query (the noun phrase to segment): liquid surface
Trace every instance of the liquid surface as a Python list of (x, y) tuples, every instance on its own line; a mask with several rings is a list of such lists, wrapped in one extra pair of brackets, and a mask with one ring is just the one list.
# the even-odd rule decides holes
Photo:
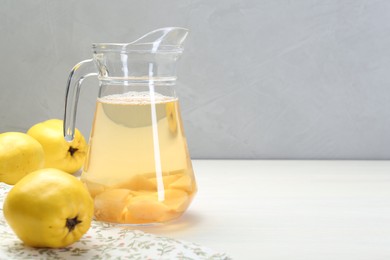
[(130, 92), (120, 95), (111, 95), (98, 99), (93, 126), (90, 138), (90, 148), (81, 178), (87, 187), (95, 201), (95, 217), (99, 220), (120, 223), (129, 223), (133, 224), (166, 222), (180, 216), (189, 205), (196, 191), (196, 186), (191, 163), (188, 152), (186, 140), (183, 132), (177, 99), (156, 94), (152, 96), (147, 92)]

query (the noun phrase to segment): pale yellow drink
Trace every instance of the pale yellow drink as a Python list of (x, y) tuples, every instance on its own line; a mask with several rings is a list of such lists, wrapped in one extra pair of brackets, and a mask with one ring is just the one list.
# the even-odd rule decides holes
[(132, 224), (165, 222), (180, 217), (189, 205), (196, 191), (196, 186), (181, 119), (177, 99), (156, 94), (151, 95), (147, 92), (130, 92), (125, 94), (108, 96), (98, 99), (93, 126), (90, 138), (90, 148), (81, 178), (95, 200), (95, 216), (97, 220), (120, 223), (128, 223)]

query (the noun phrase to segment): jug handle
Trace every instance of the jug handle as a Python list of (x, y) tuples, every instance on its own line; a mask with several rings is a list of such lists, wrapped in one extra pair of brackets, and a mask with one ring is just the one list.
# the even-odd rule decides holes
[(80, 87), (84, 79), (90, 76), (94, 76), (98, 75), (96, 66), (95, 65), (93, 59), (89, 59), (80, 62), (73, 67), (68, 78), (66, 93), (65, 108), (64, 118), (63, 125), (63, 132), (65, 140), (69, 142), (73, 141), (74, 137), (75, 127), (77, 108), (78, 98), (79, 100)]

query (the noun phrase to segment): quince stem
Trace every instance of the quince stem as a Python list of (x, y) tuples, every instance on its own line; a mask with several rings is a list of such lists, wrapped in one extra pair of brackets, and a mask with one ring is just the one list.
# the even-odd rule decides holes
[(72, 157), (73, 155), (78, 149), (77, 148), (69, 147), (68, 152), (69, 152)]
[(83, 221), (78, 220), (77, 215), (76, 217), (71, 219), (69, 218), (66, 219), (66, 226), (69, 230), (69, 232), (72, 232), (77, 224), (81, 223)]

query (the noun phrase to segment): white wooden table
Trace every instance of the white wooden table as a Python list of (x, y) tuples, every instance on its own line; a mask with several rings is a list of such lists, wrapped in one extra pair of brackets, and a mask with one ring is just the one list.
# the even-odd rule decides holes
[(194, 160), (193, 164), (199, 188), (198, 193), (188, 211), (181, 219), (170, 225), (141, 228), (143, 231), (193, 242), (227, 253), (234, 259), (313, 259), (317, 260), (326, 259), (381, 260), (390, 259), (390, 161), (237, 161), (215, 160)]

